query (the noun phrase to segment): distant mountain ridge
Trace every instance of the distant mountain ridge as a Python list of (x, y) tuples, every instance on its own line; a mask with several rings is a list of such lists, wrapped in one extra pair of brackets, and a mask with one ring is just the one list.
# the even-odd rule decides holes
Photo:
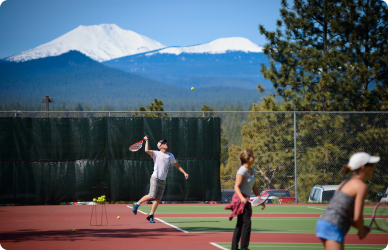
[(268, 89), (272, 88), (272, 84), (264, 79), (260, 72), (261, 64), (270, 64), (262, 52), (263, 48), (247, 39), (240, 37), (221, 38), (202, 44), (181, 47), (177, 46), (167, 47), (156, 41), (128, 30), (124, 30), (114, 24), (102, 24), (89, 26), (80, 26), (73, 30), (50, 42), (8, 58), (8, 61), (20, 62), (60, 55), (71, 50), (79, 51), (92, 59), (103, 63), (107, 66), (180, 87), (239, 87), (247, 89), (256, 89), (258, 83), (262, 84)]
[(57, 56), (72, 50), (75, 50), (80, 52), (95, 60), (100, 62), (129, 55), (141, 53), (167, 47), (160, 43), (147, 37), (132, 31), (122, 29), (114, 24), (100, 24), (102, 25), (81, 26), (49, 42), (32, 49), (28, 50), (7, 58), (6, 60), (20, 62), (52, 56)]
[(173, 54), (178, 55), (182, 53), (189, 53), (187, 54), (199, 53), (218, 54), (238, 51), (247, 53), (252, 52), (256, 53), (263, 52), (263, 48), (256, 44), (245, 38), (239, 37), (231, 37), (227, 38), (220, 38), (207, 43), (197, 45), (180, 47), (176, 46), (173, 46), (146, 53), (147, 56), (153, 55), (157, 53), (162, 54)]
[(125, 107), (136, 108), (149, 105), (156, 98), (160, 99), (165, 103), (165, 110), (177, 110), (181, 106), (187, 109), (194, 105), (197, 110), (206, 104), (216, 108), (224, 105), (235, 105), (240, 104), (246, 107), (250, 104), (257, 102), (260, 98), (260, 94), (256, 91), (249, 91), (236, 87), (206, 87), (192, 91), (188, 88), (178, 87), (119, 70), (107, 67), (93, 60), (77, 51), (71, 51), (62, 55), (21, 62), (10, 62), (0, 63), (0, 101), (1, 105), (18, 102), (22, 104), (35, 105), (41, 103), (41, 98), (47, 95), (54, 98), (55, 106), (64, 103), (68, 106), (74, 106), (79, 103), (88, 105), (92, 107), (101, 107), (107, 104), (118, 109)]
[(108, 61), (113, 59), (141, 53), (158, 50), (157, 53), (178, 55), (181, 53), (208, 53), (212, 54), (223, 53), (230, 51), (255, 52), (262, 52), (262, 47), (245, 38), (239, 37), (220, 38), (207, 43), (197, 45), (182, 47), (175, 46), (167, 47), (161, 43), (132, 31), (122, 29), (115, 24), (100, 24), (102, 25), (80, 26), (53, 40), (37, 47), (6, 58), (9, 61), (22, 62), (30, 60), (60, 55), (69, 51), (74, 50), (78, 51), (99, 62)]

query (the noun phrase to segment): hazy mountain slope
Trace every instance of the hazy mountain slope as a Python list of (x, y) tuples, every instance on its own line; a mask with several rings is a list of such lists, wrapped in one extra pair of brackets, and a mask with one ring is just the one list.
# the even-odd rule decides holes
[(76, 51), (71, 51), (59, 56), (45, 58), (18, 63), (11, 62), (0, 64), (0, 84), (1, 88), (0, 99), (0, 104), (13, 103), (17, 102), (24, 104), (40, 103), (42, 97), (48, 95), (54, 98), (55, 104), (65, 103), (68, 107), (79, 103), (97, 106), (111, 105), (117, 107), (137, 107), (149, 104), (155, 98), (161, 99), (165, 104), (166, 109), (177, 110), (179, 106), (189, 107), (193, 105), (199, 108), (205, 104), (213, 106), (221, 106), (225, 104), (235, 104), (239, 103), (245, 106), (258, 101), (260, 96), (256, 91), (247, 91), (241, 88), (223, 87), (214, 87), (198, 89), (191, 91), (187, 88), (178, 87), (107, 67)]
[(137, 74), (152, 79), (183, 87), (192, 86), (196, 87), (225, 86), (231, 86), (251, 89), (255, 89), (258, 82), (268, 88), (272, 88), (272, 83), (265, 81), (260, 71), (261, 64), (270, 65), (265, 53), (255, 52), (230, 51), (223, 53), (181, 53), (178, 55), (155, 52), (145, 53), (119, 58), (102, 63), (110, 67)]

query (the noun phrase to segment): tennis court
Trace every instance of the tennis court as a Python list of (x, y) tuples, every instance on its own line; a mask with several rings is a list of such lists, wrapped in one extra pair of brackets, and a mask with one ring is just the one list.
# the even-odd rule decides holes
[[(150, 224), (145, 218), (145, 213), (150, 211), (152, 205), (142, 205), (137, 215), (133, 215), (130, 205), (106, 205), (107, 215), (101, 214), (103, 206), (97, 205), (97, 222), (102, 226), (96, 226), (93, 218), (91, 226), (91, 218), (92, 206), (83, 205), (31, 206), (0, 207), (0, 244), (5, 249), (88, 249), (125, 249), (132, 248), (151, 249), (156, 247), (160, 249), (199, 249), (204, 250), (229, 249), (236, 218), (229, 222), (228, 218), (231, 212), (223, 209), (224, 205), (206, 204), (163, 204), (159, 206), (155, 224)], [(319, 205), (268, 205), (264, 212), (259, 208), (253, 208), (252, 231), (250, 249), (272, 249), (324, 249), (315, 235), (315, 223), (325, 206)], [(346, 249), (383, 249), (388, 242), (388, 234), (372, 231), (365, 240), (359, 240), (353, 228), (346, 238)], [(364, 211), (367, 223), (371, 216), (373, 207), (367, 206)]]

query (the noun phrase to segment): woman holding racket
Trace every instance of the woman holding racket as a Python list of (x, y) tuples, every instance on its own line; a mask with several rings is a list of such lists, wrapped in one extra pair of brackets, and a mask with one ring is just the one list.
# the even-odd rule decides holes
[(364, 200), (367, 192), (367, 188), (365, 181), (371, 178), (373, 174), (374, 166), (373, 164), (379, 162), (380, 157), (376, 156), (371, 156), (364, 152), (358, 152), (351, 156), (348, 164), (343, 166), (341, 170), (344, 174), (352, 173), (351, 177), (341, 183), (335, 192), (331, 200), (329, 205), (320, 218), (316, 225), (317, 236), (322, 240), (326, 250), (338, 249), (339, 250), (344, 249), (344, 238), (349, 230), (350, 226), (352, 226), (358, 229), (358, 237), (361, 239), (365, 238), (369, 228), (364, 225), (363, 214)]
[[(256, 196), (260, 195), (256, 182), (255, 177), (255, 170), (251, 166), (254, 162), (255, 159), (252, 150), (247, 149), (242, 151), (240, 155), (241, 165), (237, 172), (236, 176), (236, 180), (234, 188), (235, 192), (232, 199), (232, 203), (225, 207), (225, 209), (229, 209), (233, 211), (231, 217), (228, 219), (230, 220), (235, 216), (237, 216), (237, 223), (234, 232), (232, 242), (232, 250), (238, 250), (238, 243), (241, 237), (241, 250), (247, 250), (249, 245), (251, 230), (251, 223), (252, 209), (251, 204), (249, 201), (249, 197), (252, 191), (254, 192)], [(265, 203), (262, 203), (262, 209), (265, 209)]]
[(150, 212), (146, 219), (151, 223), (155, 223), (154, 218), (154, 214), (162, 198), (165, 189), (166, 179), (170, 163), (172, 163), (179, 171), (183, 173), (187, 180), (189, 176), (177, 162), (173, 154), (168, 152), (167, 140), (160, 140), (157, 145), (160, 151), (149, 150), (148, 141), (148, 137), (146, 136), (144, 137), (145, 143), (145, 152), (151, 156), (154, 162), (154, 170), (150, 180), (150, 189), (149, 194), (142, 197), (139, 201), (134, 203), (132, 208), (133, 214), (137, 215), (137, 210), (141, 203), (150, 200), (155, 199)]

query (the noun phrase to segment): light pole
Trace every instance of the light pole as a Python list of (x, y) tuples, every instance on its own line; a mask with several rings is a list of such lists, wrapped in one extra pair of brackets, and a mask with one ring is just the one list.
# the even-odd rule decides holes
[[(49, 96), (45, 96), (47, 97), (41, 99), (41, 102), (45, 102), (46, 104), (46, 109), (47, 113), (49, 110), (49, 103), (52, 102), (53, 102), (53, 98), (49, 98)], [(47, 114), (47, 118), (49, 117), (49, 113), (48, 113)]]

